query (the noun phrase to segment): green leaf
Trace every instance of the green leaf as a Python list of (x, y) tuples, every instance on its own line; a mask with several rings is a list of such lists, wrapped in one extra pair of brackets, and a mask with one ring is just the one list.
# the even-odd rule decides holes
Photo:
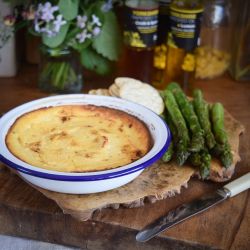
[(112, 69), (112, 65), (110, 61), (107, 59), (103, 57), (94, 51), (92, 48), (89, 47), (81, 51), (81, 62), (83, 66), (87, 69), (94, 71), (99, 74), (104, 75), (110, 73)]
[(71, 20), (75, 18), (77, 16), (78, 12), (79, 4), (79, 0), (59, 0), (58, 7), (59, 5), (59, 10), (60, 12), (66, 20)]
[(71, 47), (78, 51), (80, 53), (85, 49), (91, 44), (91, 40), (89, 39), (85, 39), (87, 40), (83, 43), (80, 43), (76, 42), (71, 45)]
[(118, 60), (121, 48), (121, 36), (116, 17), (114, 13), (112, 12), (108, 12), (104, 13), (104, 24), (103, 24), (101, 33), (94, 39), (93, 44), (94, 49), (100, 54), (112, 61)]
[(69, 24), (68, 23), (64, 25), (63, 25), (60, 30), (58, 34), (54, 36), (50, 37), (46, 36), (48, 35), (43, 34), (42, 36), (42, 40), (44, 44), (51, 48), (54, 48), (62, 44), (66, 36), (67, 32), (69, 28)]

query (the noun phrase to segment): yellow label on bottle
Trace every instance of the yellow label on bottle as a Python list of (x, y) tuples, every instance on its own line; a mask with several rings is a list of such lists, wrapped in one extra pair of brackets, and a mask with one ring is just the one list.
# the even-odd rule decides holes
[(181, 65), (182, 70), (190, 72), (194, 71), (195, 67), (195, 56), (193, 54), (187, 53), (184, 58), (184, 60), (182, 66)]
[(156, 43), (157, 37), (158, 15), (159, 11), (158, 8), (148, 9), (140, 9), (132, 8), (128, 6), (125, 6), (124, 13), (124, 42), (128, 45), (134, 47), (145, 48), (149, 48), (153, 47)]

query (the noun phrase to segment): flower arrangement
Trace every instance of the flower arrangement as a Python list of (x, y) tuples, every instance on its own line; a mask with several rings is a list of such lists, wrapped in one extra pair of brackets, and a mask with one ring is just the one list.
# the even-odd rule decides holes
[[(38, 1), (22, 1), (23, 6), (21, 12), (12, 16), (6, 16), (4, 20), (5, 26), (14, 26), (18, 27), (27, 26), (31, 34), (41, 37), (44, 52), (46, 51), (51, 56), (55, 58), (68, 51), (76, 52), (80, 57), (81, 64), (87, 69), (92, 70), (99, 74), (103, 74), (110, 73), (112, 62), (118, 60), (121, 42), (121, 38), (115, 13), (114, 14), (112, 1), (94, 0), (96, 1), (86, 0), (62, 0)], [(42, 74), (48, 78), (57, 87), (63, 87), (68, 81), (72, 81), (77, 78), (72, 68), (64, 63), (51, 63), (46, 65)], [(22, 17), (21, 22), (18, 15)]]

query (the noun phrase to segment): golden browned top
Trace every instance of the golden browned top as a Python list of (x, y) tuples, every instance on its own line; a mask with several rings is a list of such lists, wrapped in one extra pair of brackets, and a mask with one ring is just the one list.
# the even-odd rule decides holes
[(137, 118), (125, 112), (110, 108), (91, 105), (67, 105), (62, 106), (43, 108), (27, 113), (18, 118), (9, 130), (6, 137), (6, 144), (9, 150), (18, 158), (34, 166), (50, 170), (65, 172), (86, 172), (106, 170), (128, 164), (144, 156), (151, 149), (151, 137), (148, 129), (144, 123)]

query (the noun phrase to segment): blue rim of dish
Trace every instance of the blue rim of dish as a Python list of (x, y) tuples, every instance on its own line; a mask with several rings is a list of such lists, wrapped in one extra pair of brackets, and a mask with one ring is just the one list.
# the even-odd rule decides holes
[(153, 156), (153, 157), (146, 161), (137, 165), (127, 169), (115, 172), (110, 173), (93, 175), (83, 176), (68, 176), (64, 174), (61, 175), (45, 173), (29, 169), (25, 167), (23, 167), (9, 160), (0, 154), (0, 161), (12, 168), (25, 174), (41, 178), (60, 181), (73, 181), (77, 182), (82, 181), (95, 181), (109, 179), (119, 177), (133, 173), (146, 168), (162, 157), (168, 148), (170, 144), (172, 139), (171, 134), (169, 128), (164, 120), (162, 119), (166, 127), (168, 135), (165, 143), (161, 150)]

